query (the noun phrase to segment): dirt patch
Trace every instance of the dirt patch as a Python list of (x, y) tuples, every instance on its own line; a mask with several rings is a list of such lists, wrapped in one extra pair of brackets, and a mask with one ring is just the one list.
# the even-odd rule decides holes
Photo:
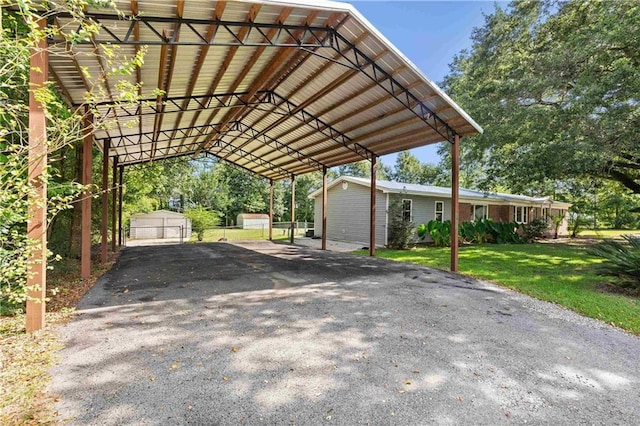
[(618, 294), (622, 295), (636, 298), (640, 298), (640, 289), (625, 288), (617, 285), (614, 283), (604, 281), (596, 284), (596, 289), (601, 292), (604, 293)]

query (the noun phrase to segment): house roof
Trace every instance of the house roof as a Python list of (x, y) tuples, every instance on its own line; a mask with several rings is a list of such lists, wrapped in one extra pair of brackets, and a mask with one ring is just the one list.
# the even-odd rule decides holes
[[(519, 205), (539, 205), (543, 204), (550, 205), (557, 208), (568, 208), (572, 204), (553, 201), (550, 196), (544, 197), (532, 197), (520, 195), (480, 191), (460, 188), (459, 193), (460, 201), (464, 202), (469, 201), (476, 202), (480, 201), (485, 202), (492, 202), (500, 204)], [(427, 185), (412, 184), (397, 182), (376, 180), (376, 189), (386, 193), (451, 198), (451, 188)], [(345, 176), (341, 176), (328, 184), (328, 189), (344, 181), (368, 187), (370, 187), (370, 179), (357, 177)], [(322, 195), (322, 189), (318, 189), (309, 195), (310, 199)]]
[[(95, 117), (110, 124), (95, 131), (96, 145), (119, 165), (129, 165), (174, 157), (210, 154), (269, 179), (276, 180), (404, 150), (482, 132), (482, 127), (430, 80), (350, 4), (317, 0), (241, 1), (187, 0), (144, 1), (114, 0), (122, 16), (111, 10), (88, 6), (83, 14), (102, 26), (101, 33), (89, 40), (77, 39), (73, 45), (56, 36), (50, 40), (50, 76), (70, 105), (79, 107), (86, 102), (88, 91), (95, 97)], [(141, 69), (131, 74), (112, 72), (102, 45), (118, 46), (118, 52), (131, 59), (143, 46), (148, 46)], [(124, 83), (139, 90), (140, 102), (132, 107), (114, 101)], [(50, 23), (66, 28), (73, 19), (68, 13), (54, 11)]]

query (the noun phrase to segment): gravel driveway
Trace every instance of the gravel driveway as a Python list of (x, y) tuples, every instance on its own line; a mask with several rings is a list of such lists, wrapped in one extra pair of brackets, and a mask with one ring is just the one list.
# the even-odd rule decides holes
[(265, 242), (250, 242), (126, 248), (117, 263), (82, 300), (77, 317), (61, 330), (67, 344), (53, 373), (52, 391), (60, 395), (57, 410), (71, 424), (121, 425), (228, 424), (524, 424), (637, 424), (640, 418), (640, 339), (607, 325), (489, 284), (439, 271), (384, 260)]

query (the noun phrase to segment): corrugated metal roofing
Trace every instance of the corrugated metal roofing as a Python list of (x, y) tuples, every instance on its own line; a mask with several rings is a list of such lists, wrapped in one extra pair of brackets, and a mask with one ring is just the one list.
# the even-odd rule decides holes
[[(551, 197), (533, 197), (522, 195), (491, 192), (485, 192), (474, 190), (459, 188), (459, 196), (462, 201), (468, 200), (479, 201), (492, 201), (501, 203), (530, 205), (551, 204), (555, 207), (560, 208), (568, 208), (572, 204), (566, 203), (554, 202)], [(451, 188), (443, 187), (376, 180), (376, 189), (386, 193), (442, 197), (451, 198)], [(346, 176), (342, 176), (328, 184), (329, 189), (343, 181), (350, 182), (369, 187), (370, 185), (370, 179), (357, 177)], [(322, 190), (318, 189), (309, 195), (311, 199), (322, 194)]]
[[(236, 1), (220, 2), (209, 0), (127, 1), (115, 0), (119, 10), (134, 19), (124, 18), (107, 9), (87, 8), (86, 15), (102, 25), (103, 29), (93, 42), (119, 45), (119, 52), (131, 58), (142, 45), (149, 46), (140, 73), (108, 76), (104, 85), (97, 77), (110, 67), (91, 43), (68, 46), (54, 43), (50, 63), (51, 74), (65, 96), (75, 105), (85, 103), (87, 91), (93, 93), (101, 120), (113, 120), (108, 128), (97, 130), (95, 135), (99, 149), (104, 150), (105, 140), (110, 139), (109, 157), (116, 157), (119, 165), (127, 165), (179, 156), (208, 153), (270, 179), (279, 179), (408, 149), (481, 132), (481, 127), (475, 122), (349, 4), (324, 1)], [(133, 85), (142, 83), (140, 94), (143, 100), (137, 108), (122, 108), (112, 103), (122, 81)], [(70, 17), (59, 13), (54, 21), (62, 27), (70, 22)], [(83, 76), (80, 69), (88, 69), (94, 79)], [(165, 92), (160, 98), (153, 92), (157, 87)]]

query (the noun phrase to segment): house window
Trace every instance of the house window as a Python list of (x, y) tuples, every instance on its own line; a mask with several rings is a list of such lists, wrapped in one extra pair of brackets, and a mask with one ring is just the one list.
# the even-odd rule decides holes
[(406, 221), (411, 221), (412, 219), (412, 200), (410, 199), (403, 199), (402, 202), (403, 220)]
[(542, 208), (541, 211), (541, 217), (545, 219), (545, 220), (548, 219), (548, 212), (547, 208)]
[(514, 209), (514, 216), (516, 223), (528, 223), (528, 208), (523, 206), (515, 206)]
[(473, 221), (483, 220), (488, 219), (488, 206), (486, 205), (474, 205), (473, 208)]
[(441, 222), (443, 222), (444, 218), (444, 202), (442, 201), (436, 201), (435, 204), (435, 220)]

